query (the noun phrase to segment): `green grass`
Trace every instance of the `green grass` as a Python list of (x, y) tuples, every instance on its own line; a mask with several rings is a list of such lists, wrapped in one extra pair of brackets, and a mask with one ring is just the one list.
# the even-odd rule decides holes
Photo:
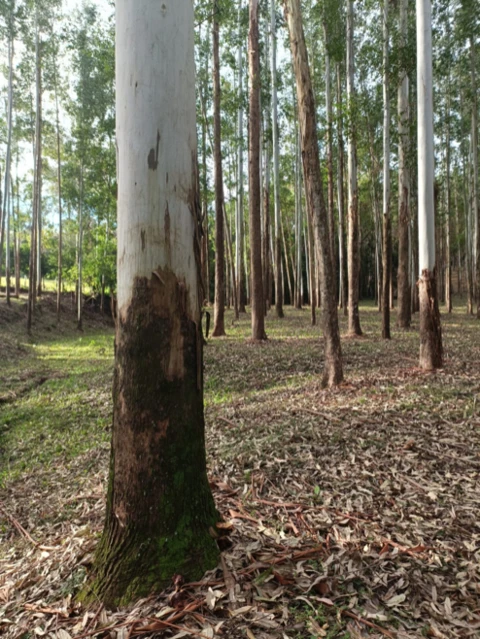
[(107, 333), (103, 330), (80, 335), (73, 333), (57, 339), (34, 339), (33, 344), (24, 343), (27, 354), (18, 360), (9, 362), (3, 367), (0, 379), (0, 386), (3, 402), (0, 407), (0, 483), (11, 481), (27, 470), (58, 464), (67, 464), (81, 454), (106, 443), (109, 439), (109, 428), (111, 420), (111, 382), (113, 362), (113, 335), (111, 329)]

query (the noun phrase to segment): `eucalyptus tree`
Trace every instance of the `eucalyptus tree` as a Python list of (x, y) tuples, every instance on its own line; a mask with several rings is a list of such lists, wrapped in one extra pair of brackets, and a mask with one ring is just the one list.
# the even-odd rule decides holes
[(389, 0), (383, 0), (382, 22), (383, 26), (383, 248), (382, 252), (383, 262), (382, 273), (383, 277), (382, 288), (382, 337), (390, 340), (390, 292), (392, 257), (391, 220), (390, 207), (390, 98), (389, 75), (389, 50), (390, 46), (389, 35)]
[(417, 0), (416, 16), (417, 22), (417, 86), (418, 108), (418, 216), (419, 238), (419, 278), (420, 314), (420, 367), (429, 370), (441, 367), (443, 356), (442, 336), (436, 284), (435, 219), (434, 186), (434, 160), (432, 42), (431, 0)]
[(410, 221), (410, 175), (408, 163), (410, 144), (409, 80), (408, 70), (409, 66), (408, 61), (409, 49), (408, 44), (408, 0), (400, 0), (399, 9), (399, 72), (397, 96), (398, 132), (398, 275), (398, 304), (397, 323), (400, 328), (408, 328), (411, 323), (411, 299), (409, 265)]
[(348, 244), (347, 248), (348, 254), (348, 328), (349, 334), (358, 336), (362, 335), (359, 313), (359, 281), (360, 259), (360, 228), (358, 198), (357, 158), (356, 131), (355, 68), (354, 35), (354, 0), (347, 0), (347, 101), (349, 117), (348, 144)]
[(275, 306), (277, 317), (281, 318), (284, 316), (283, 305), (282, 259), (281, 217), (280, 200), (279, 151), (278, 101), (277, 96), (277, 33), (276, 0), (270, 0), (271, 20), (270, 26), (271, 32), (271, 75), (272, 97), (272, 125), (273, 147), (273, 182), (274, 190), (275, 250), (274, 254), (275, 264)]
[(155, 0), (146, 0), (139, 6), (137, 0), (123, 0), (116, 4), (118, 191), (118, 321), (116, 343), (112, 453), (105, 527), (96, 555), (90, 596), (112, 606), (163, 590), (176, 573), (190, 581), (217, 564), (218, 548), (211, 534), (218, 520), (206, 473), (203, 402), (199, 224), (200, 220), (196, 155), (193, 3), (172, 1), (163, 12)]
[(260, 105), (260, 62), (259, 39), (259, 0), (249, 0), (249, 48), (248, 46), (250, 91), (249, 102), (249, 213), (250, 237), (251, 289), (252, 325), (252, 340), (266, 340), (265, 325), (265, 303), (263, 291), (262, 261), (261, 218), (260, 158), (260, 128), (261, 124)]
[(7, 110), (7, 147), (5, 165), (3, 200), (3, 207), (0, 201), (0, 212), (1, 216), (0, 229), (0, 276), (1, 274), (1, 264), (3, 255), (4, 239), (6, 230), (6, 258), (5, 262), (6, 268), (6, 293), (7, 303), (10, 304), (10, 224), (11, 217), (10, 212), (10, 205), (12, 201), (10, 188), (11, 182), (12, 146), (13, 118), (13, 95), (14, 53), (15, 27), (15, 0), (11, 0), (6, 8), (6, 26), (8, 45), (8, 87)]
[(305, 187), (307, 196), (307, 207), (313, 223), (316, 251), (319, 265), (325, 347), (325, 358), (323, 382), (331, 386), (338, 384), (343, 380), (343, 370), (334, 281), (334, 271), (330, 248), (330, 231), (324, 198), (318, 150), (316, 112), (302, 21), (300, 0), (284, 0), (285, 13), (290, 35), (290, 41), (296, 81)]
[(215, 297), (213, 337), (225, 336), (224, 312), (225, 308), (225, 271), (224, 202), (222, 156), (221, 141), (221, 116), (220, 112), (221, 104), (220, 66), (219, 43), (219, 5), (218, 0), (213, 0), (213, 66), (214, 88), (214, 143), (215, 191)]
[(237, 177), (237, 194), (235, 231), (236, 237), (236, 262), (237, 284), (237, 295), (239, 308), (239, 312), (245, 313), (246, 294), (245, 277), (244, 244), (244, 54), (243, 21), (243, 1), (239, 0), (238, 5), (238, 33), (237, 56), (238, 88), (237, 136), (238, 140)]

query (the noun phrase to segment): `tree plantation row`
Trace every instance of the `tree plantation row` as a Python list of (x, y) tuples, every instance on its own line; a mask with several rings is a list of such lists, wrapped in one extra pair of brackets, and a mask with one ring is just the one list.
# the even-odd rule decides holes
[[(56, 282), (57, 291), (74, 288), (80, 327), (83, 301), (78, 290), (98, 295), (103, 310), (105, 289), (115, 295), (116, 191), (114, 128), (114, 50), (111, 6), (78, 5), (72, 15), (61, 0), (9, 1), (2, 2), (5, 110), (1, 123), (4, 146), (0, 267), (10, 284), (5, 293), (19, 295), (21, 274), (29, 275), (29, 322), (44, 279)], [(350, 332), (361, 334), (357, 297), (375, 297), (383, 310), (385, 338), (389, 336), (389, 306), (398, 301), (400, 326), (409, 327), (411, 312), (418, 310), (417, 280), (419, 272), (418, 211), (416, 40), (414, 3), (404, 0), (394, 3), (323, 1), (301, 2), (307, 52), (310, 64), (321, 165), (322, 188), (330, 229), (330, 249), (336, 274), (331, 283), (341, 309), (350, 309)], [(259, 1), (259, 86), (258, 127), (260, 176), (258, 185), (248, 180), (246, 154), (251, 145), (248, 97), (253, 71), (247, 59), (248, 7), (242, 0), (195, 1), (197, 111), (202, 231), (202, 269), (206, 302), (217, 299), (214, 334), (222, 334), (222, 311), (224, 302), (241, 312), (252, 297), (252, 279), (256, 270), (250, 258), (250, 221), (246, 213), (251, 199), (260, 198), (262, 209), (258, 241), (261, 247), (262, 304), (282, 316), (284, 302), (315, 307), (321, 303), (320, 269), (303, 176), (299, 111), (285, 21), (280, 3), (270, 0)], [(435, 2), (433, 18), (433, 51), (435, 142), (436, 275), (440, 300), (450, 310), (453, 292), (466, 295), (468, 313), (478, 307), (478, 113), (476, 60), (479, 32), (479, 10), (475, 1)]]

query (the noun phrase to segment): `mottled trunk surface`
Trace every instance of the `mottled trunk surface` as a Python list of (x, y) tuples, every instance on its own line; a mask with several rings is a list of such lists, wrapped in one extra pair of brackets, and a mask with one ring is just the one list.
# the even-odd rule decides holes
[[(215, 286), (214, 323), (212, 337), (220, 337), (225, 335), (224, 313), (225, 309), (225, 255), (224, 222), (223, 208), (224, 204), (222, 159), (221, 148), (220, 79), (219, 38), (219, 25), (217, 17), (213, 25), (213, 65), (214, 87), (214, 160), (215, 182)], [(214, 9), (218, 11), (217, 4), (215, 0)]]
[(95, 555), (92, 578), (83, 590), (84, 599), (118, 607), (165, 589), (176, 574), (193, 581), (217, 564), (218, 548), (215, 540), (217, 515), (207, 478), (203, 410), (203, 338), (201, 332), (201, 211), (198, 177), (194, 69), (194, 14), (191, 2), (170, 2), (160, 11), (157, 0), (123, 0), (116, 4), (116, 126), (118, 189), (117, 263), (118, 299), (113, 397), (114, 406), (112, 444), (105, 527)]
[(135, 294), (126, 312), (119, 317), (116, 340), (116, 361), (114, 383), (114, 413), (112, 451), (105, 531), (97, 551), (93, 594), (108, 605), (118, 605), (163, 589), (177, 573), (189, 580), (197, 579), (216, 562), (218, 548), (212, 536), (218, 519), (207, 480), (205, 456), (202, 379), (202, 336), (199, 327), (187, 316), (185, 284), (172, 273), (158, 268), (149, 280), (140, 277), (135, 284)]
[(433, 370), (442, 367), (443, 354), (441, 325), (436, 283), (435, 274), (424, 269), (418, 283), (420, 307), (420, 367), (425, 370)]
[(249, 210), (250, 232), (251, 280), (252, 340), (263, 340), (267, 338), (265, 331), (265, 314), (263, 288), (262, 265), (261, 218), (260, 158), (260, 63), (259, 40), (258, 11), (258, 0), (250, 0), (249, 56), (250, 90), (249, 163)]
[(319, 158), (316, 119), (316, 113), (305, 41), (299, 0), (285, 0), (285, 12), (288, 25), (293, 62), (296, 81), (301, 138), (302, 159), (308, 212), (311, 217), (318, 261), (322, 304), (322, 313), (325, 350), (325, 359), (323, 380), (324, 384), (331, 386), (338, 384), (343, 380), (343, 369), (335, 290), (335, 277), (331, 255), (328, 216), (323, 195), (323, 189)]

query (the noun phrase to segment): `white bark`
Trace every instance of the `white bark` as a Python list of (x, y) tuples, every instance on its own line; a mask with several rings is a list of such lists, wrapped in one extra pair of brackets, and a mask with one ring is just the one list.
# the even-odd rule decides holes
[[(196, 183), (196, 155), (195, 94), (193, 3), (165, 0), (160, 4), (155, 0), (120, 0), (116, 7), (117, 31), (116, 39), (118, 194), (118, 309), (121, 316), (125, 313), (133, 295), (136, 277), (151, 280), (157, 269), (168, 269), (185, 282), (187, 313), (198, 321), (199, 305), (197, 285), (197, 265), (192, 257), (192, 241), (197, 223), (194, 207)], [(132, 51), (131, 42), (137, 44)]]
[(436, 260), (435, 253), (434, 183), (434, 150), (433, 127), (433, 101), (431, 0), (417, 0), (417, 85), (418, 107), (418, 220), (419, 242), (419, 277), (426, 270), (433, 274)]

